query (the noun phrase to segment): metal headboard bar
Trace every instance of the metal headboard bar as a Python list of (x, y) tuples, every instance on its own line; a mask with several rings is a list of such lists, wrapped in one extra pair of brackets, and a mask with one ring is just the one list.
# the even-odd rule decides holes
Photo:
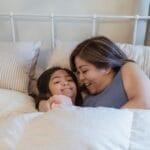
[(10, 13), (10, 21), (11, 25), (12, 37), (12, 41), (15, 42), (16, 40), (15, 29), (15, 25), (13, 15), (13, 13)]
[(134, 27), (132, 43), (135, 44), (136, 40), (137, 32), (137, 28), (139, 20), (150, 20), (150, 16), (142, 16), (138, 15), (132, 16), (125, 16), (117, 15), (119, 16), (111, 15), (96, 15), (98, 14), (90, 15), (54, 15), (53, 13), (47, 14), (42, 14), (44, 15), (38, 14), (15, 14), (11, 12), (10, 14), (0, 14), (0, 17), (8, 17), (10, 19), (11, 27), (12, 37), (12, 41), (14, 42), (16, 41), (15, 26), (15, 21), (14, 21), (16, 17), (22, 18), (23, 17), (29, 18), (27, 17), (42, 18), (40, 17), (48, 18), (48, 19), (51, 23), (51, 44), (53, 49), (55, 46), (55, 20), (59, 18), (64, 19), (72, 20), (73, 19), (86, 19), (91, 20), (92, 26), (92, 36), (95, 36), (96, 34), (96, 22), (99, 20), (105, 19), (122, 20), (130, 19), (134, 20)]
[(55, 30), (54, 26), (55, 28), (54, 23), (54, 16), (52, 12), (51, 17), (51, 45), (52, 51), (55, 46)]
[(135, 44), (136, 42), (137, 31), (136, 33), (137, 30), (139, 18), (139, 15), (136, 15), (134, 19), (135, 19), (134, 26), (133, 36), (132, 43)]
[(96, 36), (96, 19), (97, 17), (95, 13), (92, 18), (92, 36)]

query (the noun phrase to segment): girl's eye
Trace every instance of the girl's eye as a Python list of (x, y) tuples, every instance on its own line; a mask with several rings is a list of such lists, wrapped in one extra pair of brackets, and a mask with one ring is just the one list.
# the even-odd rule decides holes
[(66, 81), (71, 82), (73, 81), (72, 77), (68, 77), (67, 76)]
[(73, 80), (72, 79), (68, 79), (68, 82), (72, 82)]
[(55, 81), (54, 84), (59, 84), (61, 82), (59, 81)]

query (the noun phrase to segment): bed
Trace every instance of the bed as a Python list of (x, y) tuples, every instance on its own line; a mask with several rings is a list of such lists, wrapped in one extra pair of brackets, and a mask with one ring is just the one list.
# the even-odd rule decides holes
[[(33, 87), (39, 74), (46, 68), (39, 68), (41, 62), (38, 61), (39, 57), (42, 53), (40, 53), (42, 46), (42, 42), (24, 41), (17, 41), (16, 39), (14, 19), (15, 15), (11, 14), (10, 13), (12, 37), (12, 42), (4, 41), (0, 42), (0, 118), (0, 149), (6, 150), (9, 149), (37, 149), (41, 150), (45, 149), (58, 150), (109, 150), (107, 149), (116, 150), (148, 150), (150, 147), (150, 132), (149, 128), (150, 124), (150, 110), (130, 109), (118, 109), (101, 107), (95, 108), (89, 108), (91, 107), (83, 108), (74, 106), (65, 108), (61, 108), (57, 107), (46, 113), (38, 112), (35, 108), (34, 100), (32, 96), (38, 92)], [(54, 65), (60, 65), (64, 67), (69, 67), (68, 63), (68, 59), (71, 49), (80, 41), (63, 41), (55, 39), (54, 24), (54, 14), (51, 14), (51, 21), (52, 28), (51, 37), (51, 49), (53, 49), (50, 59), (47, 62), (47, 67), (50, 67)], [(136, 61), (146, 74), (150, 77), (150, 46), (135, 45), (135, 40), (136, 34), (134, 33), (132, 44), (122, 43), (117, 43), (118, 46), (121, 47), (128, 56)], [(95, 26), (96, 28), (95, 14), (92, 18), (92, 36), (96, 34)], [(144, 17), (149, 19), (150, 17)], [(127, 18), (122, 16), (123, 18)]]

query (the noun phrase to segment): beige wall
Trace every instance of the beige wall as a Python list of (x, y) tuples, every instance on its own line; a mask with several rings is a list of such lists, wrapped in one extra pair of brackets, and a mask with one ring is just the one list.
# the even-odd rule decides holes
[(111, 14), (125, 14), (129, 15), (136, 14), (138, 2), (138, 0), (0, 0), (0, 12), (11, 12), (11, 11), (19, 13), (23, 12), (24, 13), (30, 13), (28, 12), (35, 13), (45, 13), (49, 12), (60, 13), (68, 13), (75, 14), (80, 13), (78, 14), (85, 13), (90, 13)]
[[(89, 14), (112, 15), (133, 15), (137, 14), (138, 8), (139, 0), (0, 0), (0, 13), (6, 13), (10, 12), (19, 13), (25, 13), (44, 14), (48, 14), (52, 12), (56, 14)], [(18, 40), (29, 40), (31, 39), (35, 41), (39, 39), (48, 43), (50, 43), (46, 41), (50, 41), (50, 33), (51, 28), (48, 22), (43, 23), (35, 22), (16, 21), (17, 27), (16, 31)], [(110, 22), (98, 23), (97, 34), (106, 35), (113, 39), (114, 41), (119, 42), (132, 42), (133, 20), (130, 24), (127, 20), (126, 22), (116, 23)], [(74, 40), (82, 39), (87, 37), (91, 35), (91, 23), (81, 23), (80, 25), (77, 23), (72, 23), (67, 24), (63, 22), (57, 22), (56, 25), (57, 27), (56, 38), (61, 39), (68, 39), (72, 38)], [(8, 21), (4, 23), (0, 24), (0, 40), (11, 40), (11, 34), (10, 25), (8, 25)], [(117, 32), (120, 30), (122, 32)], [(124, 30), (121, 28), (124, 27)]]

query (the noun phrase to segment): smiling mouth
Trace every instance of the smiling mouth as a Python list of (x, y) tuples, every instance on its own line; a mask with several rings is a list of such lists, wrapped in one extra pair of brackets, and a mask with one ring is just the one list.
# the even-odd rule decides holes
[(66, 89), (64, 89), (62, 90), (63, 94), (67, 96), (72, 94), (72, 89), (68, 88)]
[(87, 84), (84, 84), (87, 89), (91, 84), (89, 83), (85, 83)]

